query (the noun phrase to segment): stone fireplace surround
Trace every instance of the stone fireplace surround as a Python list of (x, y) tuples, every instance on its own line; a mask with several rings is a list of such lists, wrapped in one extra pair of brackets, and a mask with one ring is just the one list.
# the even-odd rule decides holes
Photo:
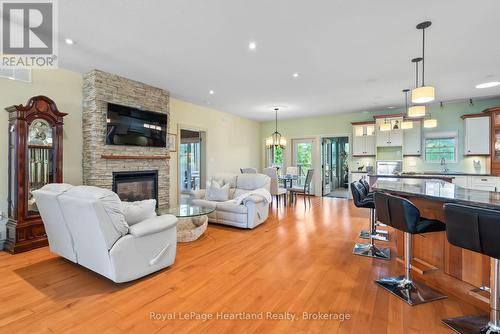
[[(96, 186), (112, 190), (113, 184), (113, 172), (127, 172), (156, 170), (158, 174), (158, 208), (165, 208), (169, 207), (169, 189), (170, 185), (169, 164), (169, 153), (167, 148), (106, 145), (105, 141), (107, 112), (107, 103), (112, 103), (152, 111), (164, 113), (169, 116), (169, 92), (164, 90), (122, 77), (97, 70), (93, 70), (83, 76), (83, 184)], [(168, 116), (167, 131), (170, 121)]]

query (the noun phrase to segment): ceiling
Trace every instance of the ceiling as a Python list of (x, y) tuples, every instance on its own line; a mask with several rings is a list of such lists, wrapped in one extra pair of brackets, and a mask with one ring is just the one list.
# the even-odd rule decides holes
[[(427, 19), (433, 22), (426, 34), (426, 83), (436, 86), (437, 101), (474, 97), (500, 95), (500, 87), (479, 90), (474, 85), (487, 81), (500, 81), (500, 51), (498, 20), (500, 0), (426, 0), (414, 1), (388, 0), (381, 1), (365, 0), (209, 0), (126, 0), (73, 0), (59, 2), (60, 37), (74, 39), (75, 45), (60, 44), (59, 66), (83, 73), (96, 68), (169, 90), (172, 96), (195, 103), (256, 120), (269, 120), (275, 118), (272, 109), (275, 105), (283, 106), (279, 118), (289, 118), (379, 109), (403, 105), (404, 99), (401, 89), (414, 87), (414, 67), (409, 59), (421, 55), (421, 32), (415, 29), (416, 24)], [(249, 50), (248, 45), (253, 40), (257, 45), (256, 50)], [(300, 74), (296, 79), (291, 75), (296, 72)]]

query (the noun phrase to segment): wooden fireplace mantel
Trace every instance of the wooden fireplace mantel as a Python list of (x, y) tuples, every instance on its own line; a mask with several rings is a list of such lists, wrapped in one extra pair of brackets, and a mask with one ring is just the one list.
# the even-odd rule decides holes
[(170, 159), (170, 157), (166, 155), (158, 156), (160, 155), (148, 155), (150, 156), (144, 155), (106, 155), (105, 154), (101, 155), (102, 160), (103, 159), (132, 159), (139, 160), (137, 159), (146, 160), (163, 160)]

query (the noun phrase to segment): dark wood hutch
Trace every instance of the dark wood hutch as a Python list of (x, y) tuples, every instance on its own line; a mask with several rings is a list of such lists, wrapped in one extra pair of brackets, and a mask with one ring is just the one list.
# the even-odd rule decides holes
[(487, 109), (484, 111), (490, 113), (491, 121), (491, 174), (496, 176), (500, 175), (500, 106)]
[(62, 182), (63, 176), (63, 117), (68, 115), (59, 111), (54, 101), (45, 96), (36, 96), (29, 99), (25, 106), (19, 105), (5, 108), (9, 114), (9, 122), (8, 126), (9, 136), (9, 184), (8, 207), (9, 219), (7, 223), (7, 229), (5, 249), (13, 254), (44, 246), (48, 243), (43, 223), (37, 209), (32, 192), (49, 183)]

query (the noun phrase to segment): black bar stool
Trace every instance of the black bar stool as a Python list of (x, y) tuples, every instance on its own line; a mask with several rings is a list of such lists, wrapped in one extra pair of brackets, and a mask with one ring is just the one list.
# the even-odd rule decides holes
[(365, 193), (363, 185), (359, 181), (355, 181), (351, 183), (351, 190), (353, 197), (354, 205), (359, 208), (368, 208), (370, 211), (370, 216), (369, 220), (371, 233), (369, 234), (370, 244), (356, 243), (353, 250), (353, 254), (357, 255), (370, 257), (380, 259), (390, 260), (390, 248), (380, 248), (375, 245), (376, 236), (375, 229), (375, 207), (374, 203), (373, 198), (368, 198)]
[(405, 275), (401, 276), (381, 278), (375, 282), (387, 290), (411, 305), (416, 305), (444, 298), (446, 297), (423, 283), (414, 281), (411, 276), (412, 238), (412, 234), (422, 234), (432, 232), (445, 231), (446, 225), (439, 221), (421, 218), (418, 208), (406, 199), (388, 194), (375, 192), (374, 199), (378, 220), (387, 225), (404, 232), (405, 268)]
[[(377, 240), (384, 241), (388, 241), (389, 239), (388, 234), (389, 232), (385, 230), (380, 229), (376, 229), (375, 237)], [(367, 182), (366, 178), (362, 177), (359, 181), (364, 187), (365, 188), (365, 192), (367, 197), (373, 199), (373, 197), (374, 193), (370, 191), (370, 187), (368, 182)], [(369, 239), (370, 237), (371, 231), (367, 230), (361, 230), (359, 237), (365, 239)], [(375, 228), (379, 226), (382, 227), (386, 227), (387, 225), (380, 223), (376, 220), (375, 221)]]
[(469, 316), (445, 319), (443, 323), (459, 333), (500, 333), (500, 260), (500, 211), (484, 209), (475, 207), (453, 204), (446, 204), (444, 207), (448, 241), (453, 245), (491, 257), (490, 288), (491, 286), (490, 299), (490, 315), (489, 319), (485, 316)]

